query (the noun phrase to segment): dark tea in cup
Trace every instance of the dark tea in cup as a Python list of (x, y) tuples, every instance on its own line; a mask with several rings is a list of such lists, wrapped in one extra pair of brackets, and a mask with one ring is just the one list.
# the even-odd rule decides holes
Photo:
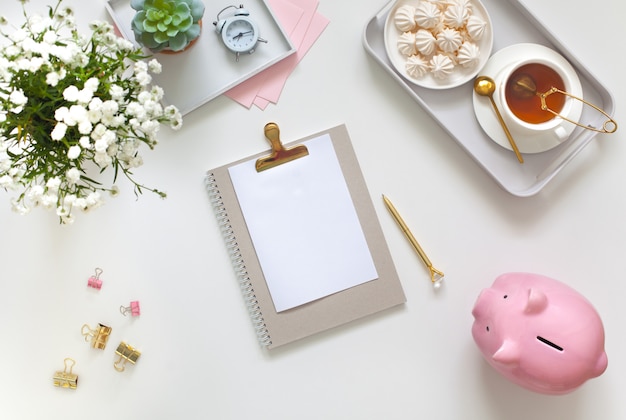
[[(556, 116), (547, 110), (543, 110), (540, 97), (536, 92), (541, 93), (548, 92), (552, 87), (565, 91), (565, 85), (561, 76), (554, 70), (548, 66), (540, 63), (529, 63), (519, 67), (512, 72), (506, 83), (505, 90), (505, 99), (508, 107), (516, 117), (525, 122), (533, 124), (539, 124), (549, 121)], [(565, 95), (550, 95), (545, 98), (547, 107), (558, 114), (563, 109), (565, 102)], [(519, 86), (515, 83), (523, 77), (529, 78), (534, 82), (535, 92), (526, 92), (526, 94), (520, 94)]]

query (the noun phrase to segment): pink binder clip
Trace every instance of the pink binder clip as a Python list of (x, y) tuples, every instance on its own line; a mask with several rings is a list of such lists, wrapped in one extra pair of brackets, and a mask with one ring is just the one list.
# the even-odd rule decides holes
[(133, 316), (139, 316), (140, 314), (140, 308), (139, 301), (131, 301), (129, 307), (120, 306), (120, 312), (125, 316), (129, 313)]
[(88, 286), (99, 290), (102, 286), (102, 281), (99, 277), (103, 270), (99, 268), (95, 268), (95, 275), (88, 278)]

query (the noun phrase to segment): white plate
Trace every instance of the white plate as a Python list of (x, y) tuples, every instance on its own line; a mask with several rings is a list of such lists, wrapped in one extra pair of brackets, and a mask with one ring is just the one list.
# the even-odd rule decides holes
[(493, 45), (493, 32), (491, 20), (487, 11), (482, 3), (478, 0), (471, 0), (472, 14), (484, 20), (487, 24), (485, 31), (482, 37), (476, 44), (479, 48), (481, 53), (479, 61), (474, 67), (466, 68), (456, 64), (454, 72), (444, 79), (437, 79), (432, 74), (428, 73), (422, 77), (416, 78), (408, 74), (405, 67), (406, 63), (406, 57), (400, 53), (397, 47), (397, 43), (401, 33), (395, 26), (394, 21), (395, 12), (398, 8), (404, 5), (418, 6), (422, 0), (398, 0), (389, 13), (386, 20), (384, 30), (384, 39), (386, 52), (393, 66), (405, 79), (414, 84), (423, 87), (434, 89), (447, 89), (459, 86), (474, 78), (486, 63), (491, 53)]
[[(509, 46), (496, 52), (488, 61), (479, 74), (495, 78), (505, 68), (520, 60), (535, 59), (549, 60), (559, 64), (577, 79), (577, 72), (565, 58), (555, 51), (542, 45), (529, 43), (522, 43)], [(474, 112), (480, 125), (487, 135), (496, 143), (508, 149), (513, 150), (496, 115), (488, 98), (479, 95), (474, 92), (473, 97)], [(574, 124), (565, 123), (563, 126), (567, 131), (565, 140), (557, 141), (554, 136), (548, 134), (522, 135), (516, 132), (514, 127), (508, 127), (521, 153), (540, 153), (551, 149), (565, 142), (575, 128)], [(577, 100), (574, 106), (578, 109), (573, 110), (575, 121), (579, 118), (582, 105)], [(493, 95), (497, 106), (501, 109), (502, 105), (497, 93)], [(582, 90), (570, 93), (582, 97)], [(497, 89), (502, 87), (497, 85)]]

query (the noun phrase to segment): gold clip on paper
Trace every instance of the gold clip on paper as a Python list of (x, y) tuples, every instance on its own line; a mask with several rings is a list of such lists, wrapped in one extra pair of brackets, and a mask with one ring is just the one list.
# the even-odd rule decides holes
[(141, 354), (138, 350), (124, 342), (121, 342), (118, 346), (115, 352), (120, 358), (114, 363), (114, 367), (117, 371), (122, 372), (125, 370), (125, 366), (127, 362), (129, 362), (134, 365), (137, 361)]
[(260, 158), (256, 161), (255, 167), (258, 173), (259, 172), (308, 155), (309, 153), (307, 147), (303, 145), (299, 145), (289, 148), (284, 147), (280, 139), (280, 131), (278, 126), (276, 123), (270, 122), (264, 126), (264, 132), (272, 147), (272, 152), (267, 156)]
[(91, 341), (91, 346), (94, 348), (104, 350), (106, 346), (107, 342), (112, 330), (112, 328), (105, 325), (99, 323), (97, 329), (92, 329), (88, 324), (84, 324), (81, 329), (81, 333), (84, 337), (87, 342)]
[(64, 360), (64, 370), (55, 372), (53, 378), (53, 382), (54, 386), (63, 388), (76, 389), (78, 381), (78, 376), (72, 373), (73, 366), (75, 365), (75, 361), (69, 357)]

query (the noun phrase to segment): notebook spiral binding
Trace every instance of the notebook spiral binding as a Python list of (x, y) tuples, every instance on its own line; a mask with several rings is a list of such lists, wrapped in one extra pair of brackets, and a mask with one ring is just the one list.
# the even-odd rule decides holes
[(217, 184), (213, 173), (208, 173), (205, 179), (205, 185), (212, 205), (234, 269), (243, 295), (245, 304), (253, 324), (259, 343), (264, 346), (268, 346), (272, 344), (271, 339), (262, 314), (244, 262), (225, 207)]

